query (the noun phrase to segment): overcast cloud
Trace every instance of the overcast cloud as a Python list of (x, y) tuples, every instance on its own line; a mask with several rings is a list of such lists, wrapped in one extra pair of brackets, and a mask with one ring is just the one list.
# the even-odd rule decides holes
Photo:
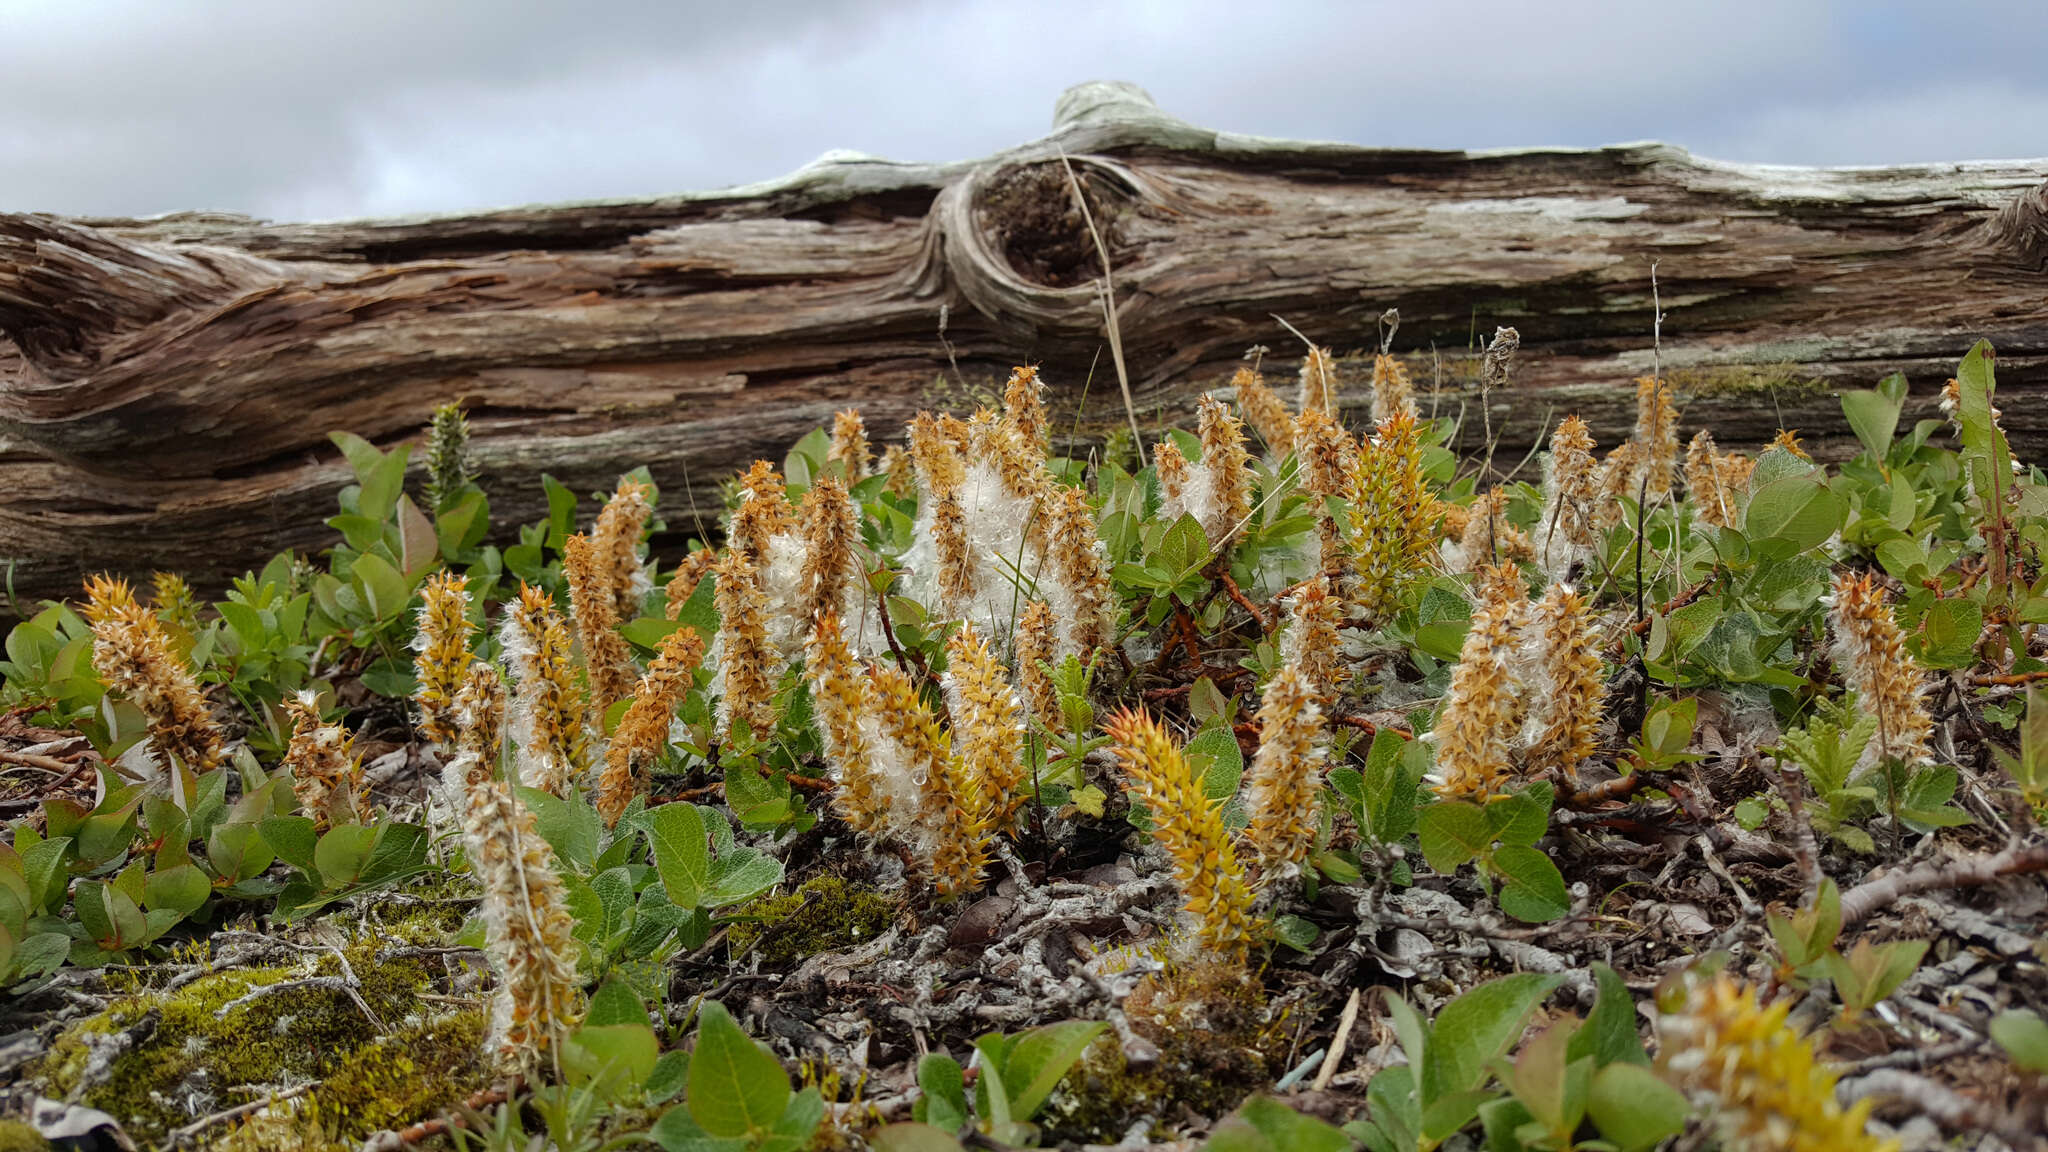
[(1044, 0), (1040, 3), (880, 0), (591, 0), (556, 5), (497, 0), (0, 1), (0, 209), (119, 215), (208, 208), (286, 219), (462, 210), (539, 201), (655, 195), (774, 178), (836, 147), (910, 160), (968, 159), (1044, 134), (1058, 92), (1083, 79), (1125, 79), (1144, 85), (1167, 111), (1202, 126), (1275, 136), (1442, 148), (1604, 144), (1655, 137), (1720, 159), (1793, 164), (1858, 164), (2048, 156), (2048, 1), (1662, 0), (1413, 0), (1318, 4), (1297, 0)]

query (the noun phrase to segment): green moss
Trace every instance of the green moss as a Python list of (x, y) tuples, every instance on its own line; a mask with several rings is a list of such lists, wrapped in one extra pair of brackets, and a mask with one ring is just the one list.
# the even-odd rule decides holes
[(1675, 369), (1666, 373), (1667, 381), (1682, 393), (1695, 397), (1759, 395), (1773, 393), (1817, 392), (1825, 388), (1824, 382), (1803, 373), (1798, 363), (1789, 360), (1766, 363), (1714, 365)]
[(1278, 1076), (1286, 1042), (1280, 1018), (1268, 1019), (1262, 988), (1237, 968), (1198, 966), (1140, 986), (1126, 1002), (1132, 1029), (1157, 1047), (1159, 1059), (1140, 1068), (1129, 1067), (1117, 1034), (1106, 1033), (1095, 1041), (1054, 1092), (1036, 1121), (1043, 1127), (1045, 1145), (1116, 1144), (1134, 1119), (1150, 1114), (1157, 1122), (1151, 1138), (1169, 1140), (1182, 1121), (1223, 1116)]
[(21, 1121), (9, 1119), (0, 1119), (0, 1152), (44, 1152), (53, 1146), (31, 1126)]
[(852, 885), (840, 876), (827, 874), (814, 877), (790, 893), (760, 897), (739, 910), (747, 919), (733, 923), (727, 938), (734, 957), (752, 950), (765, 966), (782, 967), (824, 951), (849, 947), (873, 938), (887, 927), (896, 910), (895, 902), (874, 889)]
[[(131, 1134), (147, 1143), (190, 1121), (193, 1111), (210, 1100), (219, 1108), (238, 1101), (234, 1087), (326, 1079), (374, 1041), (377, 1031), (354, 1000), (338, 988), (307, 986), (277, 992), (218, 1016), (224, 1007), (256, 988), (306, 976), (300, 968), (268, 967), (217, 972), (169, 993), (146, 990), (129, 995), (62, 1034), (32, 1073), (47, 1083), (46, 1094), (61, 1098), (77, 1090), (95, 1063), (95, 1052), (106, 1052), (123, 1034), (134, 1044), (112, 1057), (111, 1067), (83, 1090), (82, 1102), (116, 1117)], [(348, 950), (348, 959), (361, 984), (360, 997), (387, 1027), (418, 1013), (426, 973), (416, 961), (379, 962), (375, 951), (388, 940), (373, 933)], [(338, 976), (339, 962), (325, 955), (313, 975)]]

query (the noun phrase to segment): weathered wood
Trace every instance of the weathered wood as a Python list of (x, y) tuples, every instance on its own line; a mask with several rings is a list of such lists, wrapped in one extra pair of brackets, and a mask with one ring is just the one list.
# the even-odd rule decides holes
[(1987, 335), (1998, 349), (2008, 425), (2023, 452), (2048, 444), (2048, 366), (2048, 161), (1853, 170), (1760, 169), (1709, 162), (1662, 145), (1475, 153), (1375, 149), (1257, 139), (1205, 131), (1166, 116), (1128, 85), (1086, 85), (1063, 96), (1052, 136), (979, 162), (929, 167), (834, 155), (773, 184), (647, 201), (526, 208), (458, 217), (281, 225), (200, 213), (136, 221), (0, 214), (0, 556), (20, 597), (70, 594), (85, 571), (181, 568), (214, 583), (283, 547), (316, 548), (343, 469), (324, 435), (347, 428), (385, 444), (414, 435), (437, 402), (470, 405), (487, 486), (503, 519), (539, 516), (542, 469), (585, 491), (644, 461), (663, 485), (672, 526), (715, 506), (718, 480), (853, 405), (887, 438), (917, 408), (1001, 378), (1012, 363), (1039, 362), (1058, 408), (1084, 435), (1122, 420), (1095, 283), (1100, 271), (1058, 161), (1070, 156), (1111, 249), (1122, 337), (1140, 420), (1177, 419), (1256, 342), (1284, 372), (1300, 350), (1274, 316), (1339, 349), (1369, 346), (1382, 308), (1401, 308), (1397, 346), (1446, 406), (1469, 402), (1475, 342), (1501, 323), (1523, 333), (1516, 390), (1493, 397), (1504, 458), (1520, 454), (1551, 415), (1580, 410), (1606, 444), (1630, 422), (1623, 382), (1651, 370), (1650, 268), (1656, 261), (1665, 309), (1662, 366), (1694, 395), (1685, 418), (1733, 442), (1767, 437), (1782, 421), (1839, 450), (1844, 427), (1829, 390), (1905, 370), (1921, 409), (1971, 341)]

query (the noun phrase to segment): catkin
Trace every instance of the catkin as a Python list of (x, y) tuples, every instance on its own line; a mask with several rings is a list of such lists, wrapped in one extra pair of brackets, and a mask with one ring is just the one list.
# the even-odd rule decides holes
[(1110, 717), (1105, 725), (1126, 779), (1125, 786), (1147, 805), (1153, 824), (1152, 835), (1172, 860), (1175, 880), (1199, 945), (1231, 961), (1241, 961), (1249, 950), (1254, 896), (1221, 819), (1222, 801), (1209, 798), (1182, 750), (1156, 721), (1142, 711), (1124, 709)]
[(1856, 692), (1858, 709), (1876, 719), (1878, 727), (1869, 747), (1869, 754), (1910, 764), (1927, 758), (1932, 722), (1924, 703), (1925, 675), (1904, 649), (1903, 634), (1893, 616), (1889, 596), (1867, 573), (1861, 576), (1845, 574), (1836, 579), (1830, 611), (1830, 629), (1834, 636), (1833, 657), (1848, 686)]
[(155, 751), (172, 756), (194, 773), (202, 774), (220, 766), (224, 758), (223, 736), (187, 662), (177, 653), (158, 616), (137, 601), (127, 581), (97, 575), (86, 582), (88, 601), (82, 612), (93, 630), (93, 666), (106, 687), (133, 702), (144, 715)]
[(640, 680), (606, 751), (606, 763), (600, 778), (595, 806), (607, 827), (614, 827), (633, 799), (645, 793), (648, 772), (666, 746), (674, 711), (693, 683), (693, 673), (704, 657), (705, 643), (695, 629), (684, 624), (666, 637)]
[(432, 575), (421, 587), (422, 603), (418, 613), (415, 666), (417, 685), (414, 699), (420, 713), (419, 730), (422, 736), (445, 749), (452, 747), (458, 726), (454, 713), (454, 695), (460, 687), (473, 660), (470, 644), (473, 629), (468, 617), (469, 601), (466, 576), (448, 570)]

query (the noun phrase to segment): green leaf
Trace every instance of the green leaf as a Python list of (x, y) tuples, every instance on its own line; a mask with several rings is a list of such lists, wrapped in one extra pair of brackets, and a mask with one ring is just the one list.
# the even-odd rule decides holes
[(943, 1053), (928, 1053), (920, 1061), (917, 1068), (917, 1082), (922, 1094), (914, 1106), (913, 1119), (949, 1133), (959, 1132), (969, 1118), (963, 1071), (957, 1061)]
[(1489, 802), (1484, 809), (1492, 838), (1505, 844), (1527, 846), (1535, 844), (1547, 831), (1549, 811), (1554, 797), (1554, 787), (1547, 782), (1537, 782), (1512, 795)]
[(1903, 375), (1895, 374), (1882, 381), (1876, 390), (1843, 392), (1840, 399), (1845, 418), (1859, 441), (1874, 460), (1883, 461), (1889, 451), (1897, 426), (1906, 390), (1906, 383)]
[(1597, 998), (1593, 1010), (1573, 1038), (1565, 1056), (1568, 1062), (1591, 1056), (1599, 1067), (1619, 1063), (1649, 1065), (1636, 1026), (1637, 1013), (1634, 998), (1623, 979), (1608, 965), (1596, 961), (1591, 966), (1597, 989)]
[(351, 578), (362, 590), (370, 617), (378, 621), (391, 620), (406, 608), (411, 596), (411, 587), (402, 574), (387, 561), (375, 553), (364, 553), (356, 558), (350, 570)]
[(1603, 1137), (1625, 1152), (1647, 1149), (1683, 1130), (1691, 1110), (1685, 1096), (1644, 1066), (1628, 1062), (1604, 1066), (1594, 1077), (1588, 1097), (1588, 1114)]
[[(1410, 1063), (1383, 1068), (1368, 1084), (1368, 1105), (1374, 1128), (1384, 1137), (1383, 1149), (1412, 1152), (1418, 1148), (1422, 1122), (1422, 1110), (1415, 1083), (1415, 1067)], [(1373, 1142), (1369, 1134), (1364, 1137), (1370, 1146)]]
[(712, 886), (705, 903), (706, 907), (717, 908), (745, 902), (771, 889), (783, 879), (784, 871), (782, 861), (753, 849), (742, 848), (732, 850), (714, 861)]
[[(711, 893), (712, 879), (710, 855), (703, 819), (697, 807), (688, 803), (672, 803), (659, 806), (646, 814), (645, 820), (653, 850), (657, 871), (672, 903), (680, 908), (693, 909), (703, 905)], [(724, 1135), (706, 1125), (715, 1135)]]
[(1170, 526), (1153, 554), (1154, 560), (1168, 570), (1176, 581), (1192, 570), (1198, 569), (1207, 559), (1209, 544), (1206, 534), (1193, 514), (1184, 514)]
[(565, 800), (545, 791), (521, 786), (516, 791), (520, 803), (534, 813), (537, 828), (557, 857), (587, 871), (595, 861), (601, 838), (601, 822), (594, 808), (586, 802)]
[(1281, 943), (1297, 952), (1306, 953), (1310, 951), (1321, 931), (1315, 924), (1300, 917), (1289, 914), (1284, 914), (1275, 918), (1273, 925), (1274, 936)]
[[(73, 842), (68, 836), (39, 840), (21, 853), (26, 884), (31, 894), (33, 907), (51, 911), (61, 907), (69, 888), (69, 874), (65, 866)], [(2048, 709), (2042, 709), (2043, 714), (2048, 716)]]
[(650, 1138), (668, 1152), (758, 1152), (757, 1146), (746, 1138), (715, 1137), (703, 1130), (692, 1117), (687, 1107), (675, 1107), (665, 1112), (649, 1133)]
[[(689, 1064), (689, 1054), (686, 1050), (679, 1049), (661, 1053), (643, 1084), (643, 1089), (650, 1103), (655, 1104), (665, 1103), (686, 1089)], [(687, 1109), (676, 1109), (680, 1113), (687, 1114)]]
[(1226, 728), (1218, 726), (1204, 729), (1187, 742), (1185, 753), (1190, 765), (1203, 782), (1205, 795), (1211, 800), (1227, 800), (1237, 794), (1243, 771), (1242, 752), (1232, 732)]
[(590, 1084), (601, 1098), (618, 1099), (641, 1085), (652, 1073), (659, 1057), (659, 1042), (644, 1018), (639, 1022), (624, 1024), (585, 1024), (576, 1031), (564, 1053), (565, 1070), (572, 1084)]
[(1828, 540), (1841, 526), (1843, 505), (1823, 482), (1809, 474), (1780, 477), (1754, 490), (1744, 516), (1744, 533), (1761, 559), (1778, 559), (1814, 548)]
[[(714, 1137), (748, 1137), (770, 1131), (781, 1117), (792, 1095), (786, 1073), (772, 1052), (746, 1035), (717, 1001), (706, 1001), (700, 1006), (696, 1042), (689, 1067), (687, 1106), (692, 1119)], [(693, 808), (684, 803), (663, 808)]]
[(1912, 654), (1919, 663), (1930, 668), (1963, 668), (1975, 663), (1975, 646), (1983, 630), (1983, 609), (1976, 601), (1962, 597), (1934, 600), (1921, 617), (1919, 625), (1910, 638)]
[(1234, 1115), (1264, 1136), (1279, 1152), (1350, 1152), (1350, 1139), (1337, 1128), (1319, 1119), (1302, 1115), (1271, 1097), (1255, 1096), (1243, 1104)]
[(145, 902), (151, 910), (164, 910), (174, 912), (181, 918), (190, 915), (204, 905), (212, 890), (211, 882), (202, 871), (188, 863), (152, 873), (148, 878), (145, 893)]
[(1435, 871), (1450, 876), (1461, 866), (1486, 851), (1493, 841), (1484, 810), (1466, 801), (1438, 801), (1421, 810), (1419, 821), (1420, 845), (1426, 859)]
[(1030, 1120), (1089, 1044), (1108, 1027), (1107, 1023), (1094, 1021), (1066, 1021), (1029, 1030), (1015, 1038), (1009, 1049), (1002, 1071), (1008, 1090), (1011, 1119), (1017, 1123)]
[(664, 640), (684, 624), (681, 620), (672, 621), (662, 617), (639, 617), (621, 626), (619, 630), (628, 641), (644, 649), (651, 650), (658, 649)]
[(381, 522), (390, 518), (402, 493), (404, 476), (411, 448), (411, 444), (399, 444), (374, 463), (365, 474), (359, 473), (361, 482), (356, 511), (360, 515)]
[(314, 819), (304, 816), (291, 815), (265, 818), (258, 826), (265, 841), (272, 849), (277, 857), (293, 867), (310, 875), (318, 875), (315, 852), (319, 839)]
[(1410, 741), (1390, 729), (1383, 728), (1375, 734), (1363, 774), (1360, 799), (1364, 811), (1360, 822), (1378, 844), (1397, 844), (1415, 829), (1417, 820), (1416, 799), (1422, 773), (1410, 768)]
[(331, 829), (321, 837), (315, 851), (315, 863), (323, 885), (329, 891), (344, 889), (355, 883), (367, 865), (377, 837), (377, 828), (365, 825), (345, 825)]
[(1498, 896), (1500, 907), (1510, 915), (1527, 922), (1542, 923), (1557, 919), (1569, 913), (1571, 907), (1569, 893), (1559, 870), (1547, 855), (1532, 847), (1510, 844), (1498, 848), (1492, 858), (1492, 864), (1505, 880)]
[(329, 432), (329, 439), (340, 449), (355, 475), (359, 483), (371, 475), (385, 455), (368, 441), (356, 434), (344, 431)]
[(2016, 1067), (2038, 1074), (2048, 1074), (2048, 1023), (2032, 1010), (2012, 1009), (2003, 1012), (1992, 1021), (1989, 1031), (1991, 1036), (2006, 1052)]
[(377, 826), (377, 836), (369, 857), (356, 878), (359, 888), (385, 884), (429, 870), (427, 859), (429, 836), (424, 826), (408, 823), (387, 823)]
[(961, 1152), (962, 1146), (958, 1139), (947, 1131), (922, 1123), (893, 1123), (868, 1135), (867, 1142), (874, 1152)]
[(1485, 1081), (1489, 1063), (1506, 1052), (1537, 1007), (1561, 981), (1563, 977), (1522, 972), (1490, 981), (1463, 994), (1441, 1009), (1431, 1032), (1421, 1080), (1425, 1100), (1437, 1101), (1479, 1088)]

